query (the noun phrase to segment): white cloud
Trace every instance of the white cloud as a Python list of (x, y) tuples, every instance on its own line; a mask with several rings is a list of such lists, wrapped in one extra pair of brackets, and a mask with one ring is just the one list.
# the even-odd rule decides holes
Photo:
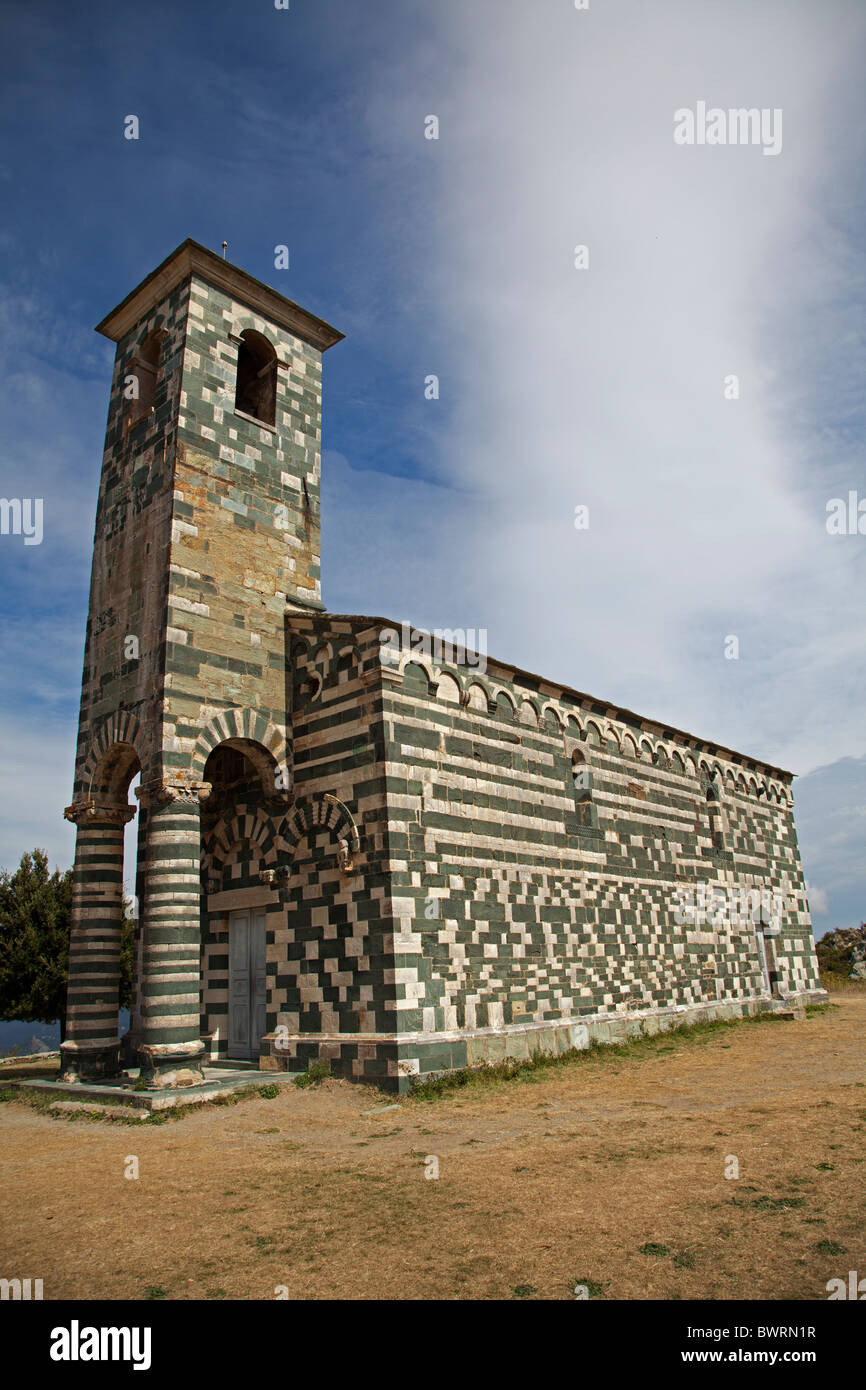
[(805, 884), (807, 896), (812, 916), (826, 916), (829, 912), (829, 905), (828, 894), (825, 890), (807, 880)]
[[(857, 289), (853, 243), (838, 227), (839, 195), (859, 173), (851, 130), (840, 114), (857, 110), (860, 71), (844, 57), (863, 35), (863, 15), (853, 6), (627, 5), (583, 13), (546, 0), (527, 5), (482, 0), (436, 8), (454, 61), (430, 78), (428, 52), (406, 63), (402, 92), (392, 83), (371, 99), (371, 128), (425, 164), (436, 195), (430, 227), (416, 226), (399, 275), (420, 279), (439, 321), (417, 327), (431, 339), (431, 370), (441, 370), (447, 421), (439, 431), (435, 472), (456, 493), (440, 495), (442, 525), (420, 545), (409, 530), (388, 532), (388, 571), (406, 574), (414, 594), (419, 568), (450, 597), (456, 575), (469, 621), (485, 622), (492, 653), (800, 772), (866, 747), (859, 697), (863, 674), (860, 601), (850, 581), (859, 538), (830, 538), (825, 531), (825, 500), (854, 467), (849, 445), (826, 438), (825, 420), (803, 411), (804, 374), (816, 364), (787, 346), (792, 335), (833, 348), (833, 400), (851, 400), (850, 342), (837, 347), (830, 328)], [(673, 143), (673, 112), (702, 98), (722, 106), (782, 107), (784, 152), (770, 160), (757, 148), (679, 148)], [(419, 121), (430, 110), (441, 115), (441, 139), (423, 148)], [(591, 506), (591, 529), (577, 533), (571, 521), (576, 503)], [(590, 246), (590, 270), (574, 270), (571, 253), (578, 242)], [(722, 383), (729, 372), (741, 378), (741, 400), (725, 401)], [(724, 660), (724, 637), (740, 636), (740, 661)]]

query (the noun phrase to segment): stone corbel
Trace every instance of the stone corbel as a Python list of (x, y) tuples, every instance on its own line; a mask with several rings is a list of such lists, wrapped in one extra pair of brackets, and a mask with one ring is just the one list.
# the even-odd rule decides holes
[(277, 900), (283, 905), (287, 902), (291, 875), (291, 865), (281, 864), (276, 867), (259, 870), (259, 882), (268, 888), (277, 896)]

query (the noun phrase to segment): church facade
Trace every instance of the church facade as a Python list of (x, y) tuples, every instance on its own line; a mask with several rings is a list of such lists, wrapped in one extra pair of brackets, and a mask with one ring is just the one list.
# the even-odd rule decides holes
[[(403, 1092), (427, 1075), (540, 1051), (557, 1053), (694, 1021), (789, 1008), (822, 998), (794, 823), (791, 773), (447, 642), (433, 642), (384, 617), (328, 614), (320, 597), (321, 361), (342, 334), (211, 252), (187, 240), (98, 326), (117, 346), (98, 503), (73, 800), (64, 814), (77, 825), (64, 1076), (69, 1080), (107, 1078), (137, 1064), (152, 1088), (196, 1085), (210, 1060), (256, 1061), (262, 1070), (300, 1072), (323, 1061), (334, 1075)], [(117, 1025), (125, 824), (138, 813), (137, 921), (132, 1028), (122, 1044)]]

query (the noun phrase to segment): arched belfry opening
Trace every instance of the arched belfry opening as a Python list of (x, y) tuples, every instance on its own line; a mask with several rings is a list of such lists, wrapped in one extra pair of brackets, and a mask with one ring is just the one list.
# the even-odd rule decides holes
[(275, 425), (276, 412), (277, 354), (271, 342), (262, 334), (249, 328), (242, 333), (238, 353), (235, 408), (269, 426)]
[(156, 393), (162, 343), (165, 334), (160, 329), (155, 329), (145, 338), (144, 342), (132, 358), (129, 375), (135, 383), (132, 395), (129, 399), (127, 422), (129, 428), (149, 418), (155, 409)]

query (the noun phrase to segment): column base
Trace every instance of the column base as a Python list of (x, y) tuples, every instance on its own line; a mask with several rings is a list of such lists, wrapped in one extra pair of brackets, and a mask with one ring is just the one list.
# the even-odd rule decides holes
[(174, 1089), (203, 1084), (204, 1080), (202, 1065), (205, 1049), (201, 1041), (175, 1044), (142, 1045), (139, 1049), (141, 1076), (146, 1082), (149, 1090)]
[(119, 1038), (110, 1042), (77, 1042), (73, 1040), (65, 1041), (61, 1044), (61, 1064), (60, 1079), (66, 1082), (82, 1082), (113, 1079), (121, 1075), (120, 1052), (122, 1042)]

